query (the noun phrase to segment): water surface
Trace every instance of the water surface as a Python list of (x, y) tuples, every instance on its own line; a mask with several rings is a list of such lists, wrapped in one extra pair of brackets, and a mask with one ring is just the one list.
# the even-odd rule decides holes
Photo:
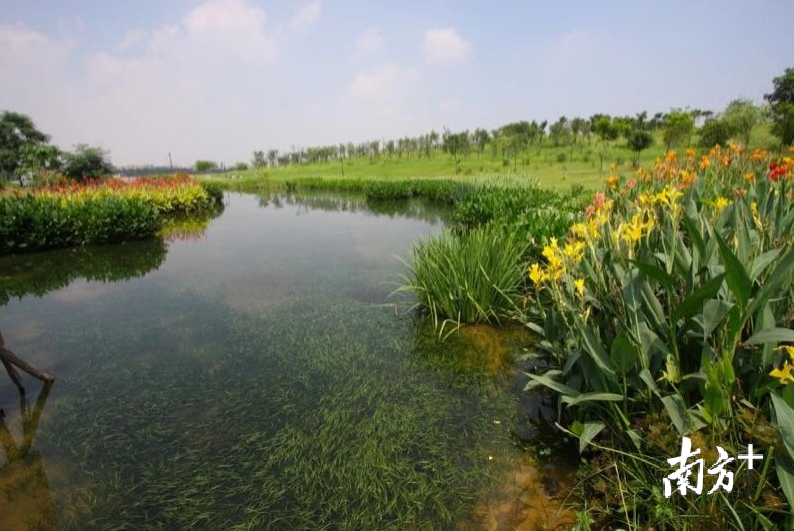
[(223, 215), (209, 223), (174, 232), (169, 242), (146, 242), (0, 258), (0, 326), (8, 349), (58, 377), (54, 386), (40, 398), (40, 382), (27, 378), (28, 396), (22, 404), (11, 381), (0, 377), (0, 405), (4, 410), (6, 458), (0, 471), (2, 528), (145, 529), (211, 528), (216, 529), (445, 529), (467, 519), (494, 478), (494, 469), (512, 450), (509, 427), (517, 406), (507, 389), (513, 372), (501, 362), (511, 350), (497, 340), (470, 340), (465, 334), (441, 344), (432, 330), (389, 297), (405, 268), (396, 256), (408, 256), (412, 242), (443, 230), (442, 213), (415, 204), (408, 207), (368, 206), (356, 198), (229, 195)]

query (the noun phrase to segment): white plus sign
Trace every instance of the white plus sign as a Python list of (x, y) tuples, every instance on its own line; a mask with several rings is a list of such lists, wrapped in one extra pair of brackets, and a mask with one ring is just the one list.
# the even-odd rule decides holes
[(748, 470), (753, 470), (753, 466), (754, 460), (763, 460), (763, 454), (753, 454), (753, 444), (749, 442), (747, 449), (747, 454), (743, 455), (738, 455), (738, 460), (746, 460), (748, 465)]

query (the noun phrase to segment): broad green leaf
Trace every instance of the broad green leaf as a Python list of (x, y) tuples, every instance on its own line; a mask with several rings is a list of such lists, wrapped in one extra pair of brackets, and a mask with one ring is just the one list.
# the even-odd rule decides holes
[(788, 502), (790, 509), (794, 507), (794, 461), (788, 455), (782, 454), (782, 451), (775, 450), (774, 455), (776, 472), (780, 486)]
[(625, 332), (621, 332), (612, 343), (610, 350), (610, 359), (620, 373), (625, 374), (632, 368), (637, 357), (636, 349), (628, 337)]
[(701, 324), (703, 328), (704, 338), (708, 338), (724, 317), (734, 305), (726, 301), (717, 299), (709, 299), (704, 304)]
[(784, 283), (786, 280), (790, 281), (794, 267), (794, 246), (792, 246), (776, 266), (772, 273), (766, 278), (764, 283), (750, 303), (745, 313), (745, 318), (755, 313), (756, 310), (766, 304), (770, 298), (778, 293), (780, 285)]
[(790, 457), (794, 459), (794, 410), (780, 396), (775, 393), (770, 394), (776, 415), (778, 427), (781, 434), (782, 439)]
[(719, 290), (725, 277), (725, 272), (713, 278), (701, 286), (701, 287), (690, 294), (674, 309), (671, 315), (671, 319), (675, 322), (683, 318), (688, 318), (696, 312), (702, 307), (703, 301), (714, 297)]
[(660, 283), (668, 293), (672, 293), (674, 290), (674, 281), (673, 277), (660, 268), (656, 267), (655, 265), (637, 260), (632, 260), (631, 263), (645, 276)]
[(720, 249), (720, 253), (725, 267), (726, 281), (731, 291), (737, 299), (740, 308), (745, 308), (751, 294), (752, 286), (752, 282), (743, 264), (728, 246), (719, 234), (715, 231), (714, 236)]
[(591, 393), (584, 393), (575, 397), (563, 396), (561, 397), (561, 401), (569, 406), (574, 406), (586, 402), (617, 402), (622, 401), (626, 398), (623, 395), (614, 393), (593, 392)]
[(680, 435), (686, 435), (689, 431), (689, 424), (687, 417), (686, 409), (680, 396), (676, 395), (663, 396), (661, 400), (676, 429)]
[(589, 325), (582, 328), (581, 332), (585, 343), (593, 359), (599, 368), (614, 379), (614, 368), (612, 367), (607, 353), (600, 341), (593, 332), (591, 327)]
[(583, 452), (586, 447), (593, 439), (599, 433), (604, 429), (605, 425), (604, 423), (597, 421), (587, 421), (581, 427), (581, 432), (577, 434), (579, 437), (579, 447), (580, 453)]
[(794, 330), (783, 328), (770, 328), (756, 333), (743, 343), (746, 345), (750, 345), (787, 342), (794, 342)]
[(751, 269), (750, 277), (754, 280), (758, 278), (761, 273), (779, 256), (782, 249), (780, 248), (775, 248), (764, 253), (757, 257), (753, 262)]
[(580, 395), (580, 392), (546, 375), (542, 375), (527, 373), (525, 373), (529, 378), (559, 393), (564, 396), (570, 396), (575, 397)]

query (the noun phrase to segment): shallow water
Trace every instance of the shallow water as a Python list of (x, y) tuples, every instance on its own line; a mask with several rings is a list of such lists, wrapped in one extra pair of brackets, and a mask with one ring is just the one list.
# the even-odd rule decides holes
[(405, 268), (396, 256), (406, 257), (414, 240), (443, 230), (443, 213), (421, 205), (367, 207), (361, 200), (320, 195), (307, 197), (230, 194), (223, 214), (206, 225), (194, 224), (172, 232), (167, 243), (151, 242), (0, 258), (0, 327), (8, 349), (58, 378), (48, 395), (36, 401), (41, 383), (24, 376), (29, 391), (25, 410), (10, 379), (0, 379), (0, 405), (4, 410), (6, 457), (0, 473), (0, 528), (29, 528), (393, 529), (470, 527), (480, 525), (472, 515), (482, 511), (483, 494), (499, 482), (498, 469), (517, 456), (511, 437), (516, 425), (515, 370), (509, 357), (527, 338), (515, 334), (496, 340), (480, 329), (440, 343), (433, 331), (389, 297)]

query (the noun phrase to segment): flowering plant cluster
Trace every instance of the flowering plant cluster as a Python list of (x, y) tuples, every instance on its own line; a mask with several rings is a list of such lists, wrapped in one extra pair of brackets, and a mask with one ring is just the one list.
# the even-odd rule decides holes
[(630, 175), (608, 175), (605, 192), (597, 193), (582, 222), (571, 225), (566, 242), (551, 240), (542, 251), (543, 260), (530, 264), (528, 273), (534, 295), (528, 325), (543, 337), (538, 346), (539, 354), (552, 358), (556, 366), (542, 374), (529, 374), (529, 387), (546, 387), (560, 394), (568, 430), (579, 437), (581, 450), (592, 444), (641, 455), (669, 455), (671, 448), (663, 448), (649, 427), (648, 418), (671, 425), (681, 436), (698, 434), (735, 452), (754, 442), (773, 449), (772, 466), (764, 469), (759, 490), (784, 499), (794, 508), (794, 385), (794, 329), (794, 171), (790, 157), (773, 160), (762, 150), (747, 151), (734, 143), (726, 148), (718, 146), (698, 158), (692, 149), (681, 155), (671, 151), (649, 168), (641, 168)]

